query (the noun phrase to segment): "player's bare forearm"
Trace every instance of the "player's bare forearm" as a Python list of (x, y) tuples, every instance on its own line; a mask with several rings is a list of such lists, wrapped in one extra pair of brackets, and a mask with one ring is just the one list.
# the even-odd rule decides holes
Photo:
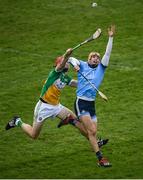
[(105, 53), (101, 61), (102, 64), (107, 67), (109, 63), (110, 55), (112, 50), (113, 38), (113, 37), (115, 33), (115, 25), (111, 25), (108, 29), (109, 40), (108, 41)]
[(61, 64), (59, 64), (56, 68), (57, 71), (62, 71), (64, 69), (65, 65), (69, 58), (72, 52), (72, 49), (70, 48), (68, 49), (67, 49), (65, 53), (62, 57), (63, 57)]
[(60, 69), (62, 69), (66, 66), (65, 65), (69, 58), (72, 53), (72, 49), (70, 47), (69, 50), (68, 48), (63, 56), (63, 61), (62, 61)]
[(68, 48), (63, 56), (63, 60), (61, 65), (64, 69), (64, 67), (69, 58), (72, 53), (72, 48), (69, 48), (69, 50)]

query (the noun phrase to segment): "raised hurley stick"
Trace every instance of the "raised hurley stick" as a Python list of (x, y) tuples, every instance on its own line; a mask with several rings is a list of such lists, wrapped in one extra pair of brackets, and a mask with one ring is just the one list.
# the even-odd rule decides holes
[(101, 30), (99, 27), (94, 34), (90, 37), (81, 43), (72, 48), (72, 50), (74, 50), (87, 43), (98, 38), (101, 34)]

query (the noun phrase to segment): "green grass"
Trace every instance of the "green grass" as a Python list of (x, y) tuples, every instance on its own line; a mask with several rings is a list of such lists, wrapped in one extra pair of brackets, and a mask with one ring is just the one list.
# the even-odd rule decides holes
[[(0, 0), (1, 7), (0, 14), (0, 104), (0, 179), (11, 178), (16, 179), (20, 178), (29, 179), (41, 178), (42, 179), (104, 179), (143, 179), (142, 165), (143, 159), (143, 130), (142, 132), (143, 123), (142, 119), (143, 115), (143, 83), (142, 79), (143, 59), (143, 47), (142, 43), (143, 21), (143, 15), (142, 11), (143, 3), (141, 0), (116, 0), (112, 1), (104, 0), (97, 0), (98, 8), (91, 8), (92, 1), (86, 0), (57, 0), (30, 0)], [(112, 168), (105, 169), (97, 167), (96, 162), (96, 158), (88, 142), (73, 127), (67, 126), (57, 130), (58, 119), (46, 121), (38, 140), (34, 141), (30, 139), (22, 133), (20, 128), (16, 128), (6, 132), (4, 130), (5, 125), (10, 118), (15, 114), (19, 114), (25, 122), (32, 124), (33, 110), (39, 97), (43, 81), (52, 67), (55, 57), (64, 53), (67, 48), (74, 46), (82, 41), (94, 32), (97, 27), (101, 27), (103, 31), (101, 38), (82, 47), (75, 52), (73, 56), (86, 60), (88, 53), (94, 50), (98, 51), (103, 55), (107, 41), (107, 27), (112, 23), (116, 24), (117, 32), (114, 42), (110, 65), (107, 71), (102, 85), (100, 89), (108, 96), (110, 102), (104, 103), (98, 96), (96, 104), (97, 115), (99, 120), (99, 131), (97, 135), (111, 139), (109, 144), (103, 148), (103, 153), (109, 158), (113, 165)], [(72, 109), (75, 97), (75, 90), (68, 87), (62, 91), (61, 103)], [(76, 78), (75, 72), (71, 70), (69, 74)]]

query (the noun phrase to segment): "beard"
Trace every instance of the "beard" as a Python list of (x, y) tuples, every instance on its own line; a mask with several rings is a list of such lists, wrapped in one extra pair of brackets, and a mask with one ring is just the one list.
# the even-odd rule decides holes
[(64, 73), (68, 71), (68, 68), (64, 68), (62, 72)]

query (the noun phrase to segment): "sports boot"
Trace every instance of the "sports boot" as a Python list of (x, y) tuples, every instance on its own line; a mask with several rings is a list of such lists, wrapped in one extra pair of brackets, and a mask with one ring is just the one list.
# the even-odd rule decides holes
[(112, 166), (107, 159), (103, 157), (100, 161), (99, 159), (98, 166), (105, 167), (111, 167)]
[(107, 144), (109, 140), (110, 139), (99, 139), (98, 144), (99, 148), (103, 147), (102, 146)]
[(17, 120), (21, 117), (15, 116), (7, 123), (7, 124), (5, 128), (7, 130), (11, 129), (12, 128), (16, 127), (16, 123), (15, 125), (16, 121)]

